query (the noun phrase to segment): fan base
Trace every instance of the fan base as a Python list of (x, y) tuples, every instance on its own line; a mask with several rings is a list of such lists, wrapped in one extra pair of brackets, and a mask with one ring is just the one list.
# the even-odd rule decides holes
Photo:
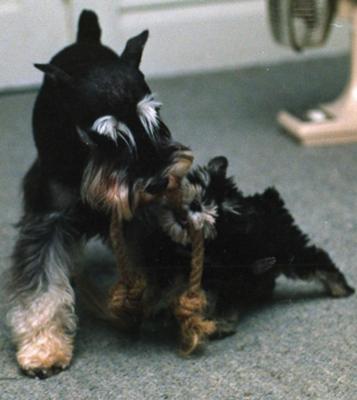
[(278, 115), (278, 122), (284, 129), (288, 133), (303, 144), (308, 146), (321, 145), (329, 145), (343, 143), (357, 142), (357, 120), (344, 117), (343, 119), (330, 114), (327, 120), (317, 122), (309, 121), (304, 121), (285, 111), (281, 111)]

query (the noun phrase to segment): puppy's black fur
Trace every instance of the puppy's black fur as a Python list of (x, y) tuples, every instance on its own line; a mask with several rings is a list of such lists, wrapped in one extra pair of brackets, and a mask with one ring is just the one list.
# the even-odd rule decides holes
[[(214, 220), (206, 219), (206, 224), (212, 224), (213, 233), (204, 226), (204, 231), (209, 232), (205, 241), (205, 266), (203, 280), (203, 287), (210, 295), (211, 303), (208, 309), (211, 318), (220, 320), (220, 315), (228, 310), (236, 309), (242, 302), (259, 300), (271, 296), (278, 276), (282, 274), (289, 278), (320, 281), (332, 297), (343, 297), (352, 294), (355, 290), (348, 285), (344, 277), (326, 252), (312, 244), (307, 236), (297, 226), (276, 189), (270, 188), (262, 193), (245, 197), (235, 184), (233, 178), (227, 176), (228, 160), (223, 157), (216, 157), (203, 167), (198, 167), (187, 175), (187, 191), (191, 186), (193, 194), (186, 205), (192, 218), (201, 213), (203, 217), (208, 213), (214, 214)], [(144, 264), (154, 287), (155, 283), (160, 292), (176, 285), (178, 276), (185, 275), (181, 282), (187, 282), (190, 262), (190, 244), (181, 239), (185, 237), (177, 231), (186, 229), (185, 221), (180, 221), (172, 215), (173, 219), (160, 220), (163, 209), (158, 209), (154, 206), (139, 213), (131, 226), (133, 239), (140, 240), (139, 247), (144, 255)], [(169, 229), (175, 222), (177, 230)]]

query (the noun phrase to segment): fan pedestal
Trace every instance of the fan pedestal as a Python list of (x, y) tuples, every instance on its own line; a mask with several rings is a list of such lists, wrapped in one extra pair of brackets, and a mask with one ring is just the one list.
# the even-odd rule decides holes
[(339, 103), (338, 100), (334, 103), (320, 106), (320, 109), (325, 112), (328, 117), (325, 121), (317, 122), (303, 121), (292, 115), (284, 111), (278, 113), (278, 122), (286, 131), (305, 145), (314, 145), (333, 144), (353, 142), (357, 142), (357, 102), (353, 106), (344, 108), (345, 106), (344, 102)]
[(322, 111), (319, 112), (326, 117), (319, 121), (303, 121), (292, 115), (287, 112), (283, 111), (278, 114), (278, 122), (286, 131), (305, 145), (316, 145), (357, 142), (357, 6), (350, 3), (350, 7), (349, 12), (352, 17), (352, 38), (351, 61), (351, 74), (349, 83), (340, 98), (332, 103), (320, 105), (317, 109)]

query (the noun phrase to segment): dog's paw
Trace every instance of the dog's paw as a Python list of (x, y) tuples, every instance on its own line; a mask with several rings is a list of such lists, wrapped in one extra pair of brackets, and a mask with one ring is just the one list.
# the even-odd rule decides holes
[(328, 284), (328, 290), (331, 296), (335, 298), (341, 298), (348, 297), (355, 293), (355, 289), (350, 286), (346, 283), (343, 284), (339, 283)]
[(237, 331), (237, 321), (236, 321), (232, 319), (217, 319), (216, 322), (216, 329), (214, 333), (210, 336), (210, 339), (213, 340), (223, 339), (228, 336), (234, 335)]
[(33, 378), (44, 379), (48, 378), (59, 373), (68, 367), (63, 368), (59, 366), (54, 366), (50, 368), (39, 368), (25, 369), (21, 369), (22, 373), (26, 375)]
[(323, 284), (326, 288), (328, 292), (332, 297), (336, 298), (340, 298), (347, 297), (355, 293), (355, 289), (349, 286), (345, 278), (341, 273), (337, 272), (332, 272), (320, 271), (317, 275), (319, 279)]
[(73, 349), (72, 338), (63, 334), (55, 333), (43, 332), (32, 338), (27, 338), (26, 342), (20, 344), (17, 354), (17, 359), (20, 367), (23, 373), (29, 376), (44, 379), (60, 372), (68, 367), (71, 361)]

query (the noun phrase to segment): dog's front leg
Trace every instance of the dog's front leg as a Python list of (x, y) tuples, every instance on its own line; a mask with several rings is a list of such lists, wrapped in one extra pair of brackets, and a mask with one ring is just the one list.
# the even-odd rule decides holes
[(45, 215), (35, 216), (25, 216), (22, 221), (19, 237), (13, 255), (13, 263), (10, 270), (9, 290), (10, 308), (8, 315), (8, 320), (17, 349), (17, 359), (21, 369), (28, 375), (45, 378), (67, 367), (70, 363), (72, 356), (74, 334), (76, 326), (76, 318), (74, 312), (74, 293), (69, 281), (69, 275), (71, 270), (74, 247), (79, 241), (79, 234), (73, 229), (73, 225), (69, 217), (62, 212), (54, 212)]

